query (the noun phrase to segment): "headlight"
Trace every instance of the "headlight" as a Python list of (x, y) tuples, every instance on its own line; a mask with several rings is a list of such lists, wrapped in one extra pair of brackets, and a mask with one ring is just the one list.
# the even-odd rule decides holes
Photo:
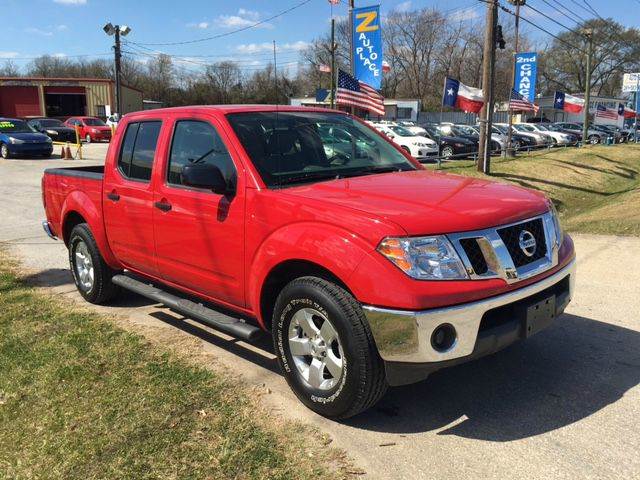
[(465, 147), (465, 144), (461, 143), (455, 143), (454, 145), (459, 148), (461, 148)]
[(550, 200), (549, 204), (554, 226), (556, 241), (558, 246), (562, 245), (563, 241), (563, 237), (564, 233), (560, 222), (559, 215), (554, 205)]
[(454, 248), (445, 236), (434, 236), (432, 237), (395, 238), (386, 238), (379, 245), (377, 250), (410, 277), (422, 280), (441, 280), (464, 279), (468, 278), (464, 267)]
[(24, 144), (25, 142), (26, 141), (13, 137), (9, 137), (9, 139), (10, 143), (15, 144)]
[(426, 147), (427, 145), (427, 144), (419, 142), (414, 143), (415, 146), (422, 147)]
[(51, 138), (47, 136), (45, 139), (45, 142), (48, 143), (52, 143), (52, 139)]
[(46, 130), (46, 133), (50, 135), (57, 135), (60, 133), (54, 130)]
[(99, 133), (99, 130), (94, 128), (93, 127), (90, 131), (93, 133)]

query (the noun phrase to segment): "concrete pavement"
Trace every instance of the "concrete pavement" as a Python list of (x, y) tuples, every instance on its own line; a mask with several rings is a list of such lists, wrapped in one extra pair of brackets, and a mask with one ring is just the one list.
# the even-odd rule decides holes
[[(98, 309), (117, 316), (119, 325), (144, 334), (152, 341), (188, 352), (202, 366), (227, 370), (255, 387), (268, 407), (316, 426), (330, 434), (335, 445), (344, 448), (369, 478), (392, 479), (454, 478), (571, 479), (640, 478), (640, 270), (634, 267), (640, 255), (640, 238), (575, 235), (578, 258), (577, 294), (567, 313), (548, 330), (491, 357), (438, 372), (421, 384), (392, 389), (376, 408), (344, 423), (331, 422), (310, 412), (297, 401), (278, 372), (268, 339), (255, 346), (236, 341), (130, 294), (114, 306)], [(107, 145), (90, 145), (84, 150), (86, 161), (34, 160), (0, 160), (0, 240), (22, 263), (34, 282), (81, 302), (71, 282), (64, 245), (49, 240), (39, 225), (44, 216), (40, 197), (40, 178), (45, 167), (100, 164)]]

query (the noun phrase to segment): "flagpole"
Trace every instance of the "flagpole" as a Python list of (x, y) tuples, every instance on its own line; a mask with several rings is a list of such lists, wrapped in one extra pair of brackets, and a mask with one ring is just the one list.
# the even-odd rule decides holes
[(512, 90), (515, 90), (516, 64), (516, 57), (519, 47), (519, 31), (520, 11), (520, 7), (526, 3), (526, 0), (508, 0), (513, 4), (515, 3), (516, 8), (515, 15), (515, 30), (514, 49), (513, 58), (512, 81), (512, 85), (509, 92), (508, 117), (508, 131), (507, 146), (506, 150), (502, 155), (506, 157), (516, 157), (512, 147), (512, 136), (513, 114), (513, 110), (511, 107), (511, 102)]
[(331, 103), (330, 105), (333, 110), (335, 107), (336, 81), (336, 69), (335, 54), (336, 50), (335, 39), (335, 18), (331, 18), (331, 46), (330, 44), (331, 51)]

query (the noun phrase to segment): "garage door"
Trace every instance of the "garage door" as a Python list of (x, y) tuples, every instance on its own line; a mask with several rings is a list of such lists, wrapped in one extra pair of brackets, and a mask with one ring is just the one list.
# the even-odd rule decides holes
[(40, 108), (39, 96), (37, 87), (25, 86), (0, 86), (0, 116), (13, 117), (42, 116)]
[(58, 86), (49, 86), (44, 88), (46, 111), (47, 116), (52, 117), (57, 117), (80, 116), (86, 115), (86, 93), (84, 87)]

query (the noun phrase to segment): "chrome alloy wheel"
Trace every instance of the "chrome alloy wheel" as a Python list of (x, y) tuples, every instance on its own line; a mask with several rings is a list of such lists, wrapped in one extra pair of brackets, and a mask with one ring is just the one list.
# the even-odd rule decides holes
[(344, 369), (344, 355), (338, 334), (334, 327), (324, 314), (312, 308), (303, 308), (295, 313), (291, 320), (288, 332), (288, 343), (291, 354), (299, 374), (308, 385), (319, 390), (329, 390), (336, 386), (342, 377)]
[(76, 276), (78, 280), (80, 288), (84, 291), (88, 292), (92, 289), (94, 282), (94, 268), (91, 256), (86, 245), (82, 240), (77, 245), (75, 251), (75, 265), (74, 265)]

